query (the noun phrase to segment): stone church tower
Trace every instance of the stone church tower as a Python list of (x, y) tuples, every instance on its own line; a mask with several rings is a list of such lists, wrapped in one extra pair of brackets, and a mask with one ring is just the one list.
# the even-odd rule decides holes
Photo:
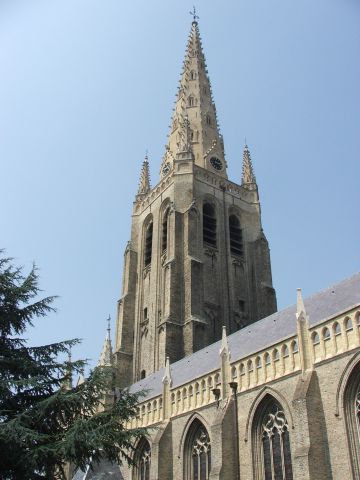
[(133, 207), (131, 238), (125, 250), (122, 295), (118, 303), (115, 355), (121, 386), (128, 385), (154, 372), (165, 365), (166, 356), (172, 363), (220, 339), (223, 325), (231, 333), (276, 311), (276, 298), (272, 283), (269, 248), (262, 228), (258, 189), (248, 148), (243, 152), (243, 171), (241, 185), (228, 180), (223, 140), (219, 128), (197, 22), (193, 20), (191, 28), (169, 138), (160, 171), (160, 181), (151, 189), (148, 158), (144, 160), (138, 192)]

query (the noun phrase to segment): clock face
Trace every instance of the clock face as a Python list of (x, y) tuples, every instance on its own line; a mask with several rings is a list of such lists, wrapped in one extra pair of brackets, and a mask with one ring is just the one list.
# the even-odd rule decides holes
[(169, 162), (168, 162), (163, 166), (162, 171), (163, 176), (165, 176), (170, 172), (171, 166)]
[(211, 165), (214, 169), (219, 171), (223, 169), (223, 165), (221, 161), (221, 160), (216, 157), (211, 157), (210, 162)]

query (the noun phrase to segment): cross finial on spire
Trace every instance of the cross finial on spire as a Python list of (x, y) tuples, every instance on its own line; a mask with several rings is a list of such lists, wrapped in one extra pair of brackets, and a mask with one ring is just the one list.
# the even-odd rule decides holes
[(111, 319), (110, 313), (107, 319), (107, 325), (108, 323), (107, 329), (108, 335), (108, 339), (110, 339), (111, 335), (111, 329), (110, 325)]
[(197, 15), (195, 6), (193, 6), (193, 10), (189, 12), (190, 14), (191, 16), (192, 14), (193, 19), (193, 23), (197, 23), (197, 21), (199, 18), (199, 16)]

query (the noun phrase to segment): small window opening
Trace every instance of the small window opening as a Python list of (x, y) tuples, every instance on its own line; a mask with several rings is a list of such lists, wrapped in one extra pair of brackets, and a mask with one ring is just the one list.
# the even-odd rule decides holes
[(240, 312), (245, 312), (245, 301), (241, 299), (237, 302), (239, 303), (239, 308)]
[(151, 264), (152, 252), (152, 245), (153, 227), (153, 223), (151, 222), (148, 226), (146, 231), (145, 242), (145, 258), (144, 256), (145, 267)]
[(147, 371), (143, 370), (141, 372), (141, 379), (144, 379), (146, 376), (146, 372)]
[(330, 339), (330, 332), (328, 328), (325, 328), (323, 331), (323, 336), (324, 340), (326, 340)]
[(206, 243), (216, 247), (217, 242), (216, 241), (216, 223), (215, 210), (213, 206), (209, 204), (204, 204), (203, 209), (203, 241)]
[(339, 323), (337, 322), (336, 321), (333, 327), (335, 334), (336, 335), (340, 335), (341, 333), (341, 328)]
[(345, 321), (345, 330), (348, 331), (353, 329), (353, 327), (352, 320), (349, 318), (348, 317)]
[(143, 319), (146, 320), (148, 319), (148, 310), (149, 309), (145, 308), (144, 309), (143, 315), (144, 315)]
[(237, 255), (242, 256), (243, 254), (242, 231), (240, 227), (240, 222), (237, 216), (233, 215), (230, 215), (229, 220), (230, 242), (230, 249), (231, 253)]
[(312, 338), (314, 346), (315, 345), (320, 343), (320, 339), (318, 333), (316, 332), (314, 332)]
[(206, 124), (210, 126), (212, 122), (211, 123), (211, 119), (210, 115), (206, 115)]
[(195, 106), (195, 101), (194, 97), (190, 96), (188, 99), (188, 106), (193, 107), (191, 106)]

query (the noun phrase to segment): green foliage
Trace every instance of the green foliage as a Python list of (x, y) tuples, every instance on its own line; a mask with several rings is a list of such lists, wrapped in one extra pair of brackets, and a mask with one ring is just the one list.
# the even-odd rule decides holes
[(131, 461), (132, 444), (147, 432), (143, 429), (126, 430), (124, 424), (136, 415), (136, 406), (139, 396), (125, 391), (116, 391), (114, 383), (115, 374), (111, 367), (97, 367), (86, 380), (75, 387), (71, 387), (71, 374), (82, 372), (84, 361), (61, 360), (79, 340), (73, 340), (37, 347), (29, 347), (21, 336), (29, 325), (38, 317), (44, 316), (53, 310), (54, 296), (38, 300), (39, 291), (37, 271), (35, 265), (25, 277), (21, 268), (15, 268), (9, 258), (0, 257), (0, 467), (0, 478), (5, 480), (65, 478), (65, 466), (70, 463), (75, 467), (85, 468), (91, 460), (96, 463), (105, 457), (114, 462)]

